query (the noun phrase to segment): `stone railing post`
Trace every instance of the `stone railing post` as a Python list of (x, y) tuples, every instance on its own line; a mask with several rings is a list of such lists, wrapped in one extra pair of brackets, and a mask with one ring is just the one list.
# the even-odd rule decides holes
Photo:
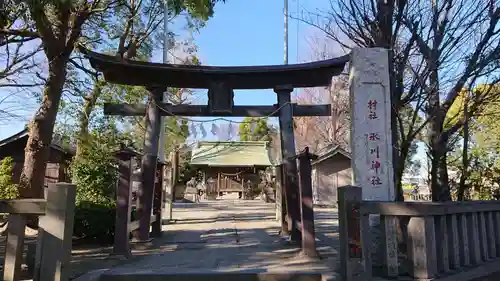
[(26, 221), (26, 216), (22, 214), (10, 214), (8, 218), (7, 233), (7, 246), (5, 252), (5, 258), (3, 274), (3, 281), (15, 281), (20, 280), (22, 260), (23, 260), (23, 254), (25, 233)]
[(408, 227), (408, 257), (411, 264), (410, 269), (410, 275), (415, 278), (424, 279), (433, 279), (438, 273), (436, 241), (434, 216), (424, 216), (422, 217), (412, 217), (409, 222)]
[(353, 280), (353, 272), (351, 260), (351, 256), (349, 246), (351, 236), (355, 233), (350, 233), (354, 230), (349, 228), (349, 221), (352, 220), (352, 210), (359, 207), (362, 201), (362, 190), (360, 187), (350, 186), (343, 186), (338, 188), (338, 208), (339, 226), (340, 248), (340, 270), (343, 280), (348, 281)]
[(72, 237), (74, 222), (76, 185), (67, 183), (58, 183), (49, 185), (46, 198), (47, 202), (46, 207), (46, 215), (40, 216), (39, 221), (38, 240), (35, 263), (34, 278), (35, 281), (65, 281), (69, 280), (69, 273), (71, 257), (72, 243)]
[(489, 258), (493, 259), (497, 257), (497, 244), (496, 246), (497, 241), (495, 230), (494, 217), (493, 219), (494, 213), (489, 211), (486, 215), (487, 223), (486, 222), (487, 230), (488, 243), (489, 247), (488, 246), (489, 251), (488, 252)]

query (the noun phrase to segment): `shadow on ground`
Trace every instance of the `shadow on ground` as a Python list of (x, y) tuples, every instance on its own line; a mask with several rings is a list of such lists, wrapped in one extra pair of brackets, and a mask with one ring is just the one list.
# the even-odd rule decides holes
[[(331, 272), (337, 269), (338, 241), (338, 226), (336, 210), (319, 208), (316, 212), (317, 249), (322, 259), (320, 261), (308, 259), (300, 255), (300, 245), (290, 245), (285, 243), (278, 234), (279, 226), (274, 217), (274, 204), (267, 204), (260, 201), (222, 201), (194, 204), (174, 204), (175, 223), (164, 226), (163, 236), (145, 244), (132, 244), (133, 257), (126, 259), (110, 255), (113, 247), (91, 246), (74, 248), (72, 255), (70, 280), (93, 280), (101, 272), (135, 273), (146, 272), (190, 272), (211, 271), (226, 272), (248, 270), (279, 272), (299, 271), (306, 272)], [(86, 274), (92, 271), (96, 274)]]

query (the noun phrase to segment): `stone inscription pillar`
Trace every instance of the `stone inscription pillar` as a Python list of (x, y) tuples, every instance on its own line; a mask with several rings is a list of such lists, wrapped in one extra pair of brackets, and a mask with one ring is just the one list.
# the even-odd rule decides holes
[(363, 200), (394, 201), (394, 185), (392, 155), (391, 124), (391, 111), (388, 51), (382, 48), (365, 48), (363, 49), (354, 49), (351, 54), (350, 71), (351, 133), (352, 160), (353, 180), (355, 186), (362, 187)]
[[(362, 200), (394, 201), (395, 197), (393, 170), (393, 151), (391, 133), (391, 106), (389, 68), (389, 55), (388, 50), (381, 48), (364, 48), (351, 51), (350, 68), (351, 137), (353, 184), (362, 188)], [(378, 215), (370, 215), (369, 220), (371, 241), (366, 242), (372, 245), (369, 250), (372, 255), (374, 267), (382, 267), (387, 276), (391, 276), (397, 273), (397, 268), (389, 267), (390, 261), (398, 258), (395, 228), (397, 224), (395, 217), (387, 217), (382, 221)], [(384, 241), (392, 241), (391, 245), (385, 245)]]

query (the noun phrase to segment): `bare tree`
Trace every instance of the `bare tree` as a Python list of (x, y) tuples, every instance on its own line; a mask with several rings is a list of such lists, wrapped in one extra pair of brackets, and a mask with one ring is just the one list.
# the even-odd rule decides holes
[[(495, 6), (494, 1), (486, 0), (435, 0), (430, 2), (418, 1), (412, 4), (413, 13), (408, 13), (403, 16), (403, 22), (414, 38), (421, 56), (430, 72), (429, 77), (423, 86), (429, 97), (426, 113), (429, 123), (429, 144), (432, 163), (431, 172), (431, 185), (433, 201), (451, 200), (446, 159), (447, 145), (451, 135), (461, 128), (466, 120), (464, 115), (452, 125), (445, 129), (445, 121), (447, 113), (461, 91), (469, 85), (473, 85), (480, 79), (495, 83), (498, 79), (498, 71), (500, 67), (500, 8)], [(490, 97), (489, 93), (481, 93), (473, 97), (473, 103), (469, 105), (467, 117), (477, 113)]]
[[(349, 105), (348, 78), (345, 74), (332, 79), (332, 84), (324, 88), (310, 88), (300, 91), (295, 98), (298, 103), (309, 104), (331, 104), (331, 116), (327, 117), (306, 117), (294, 118), (296, 143), (297, 149), (301, 151), (303, 147), (308, 146), (312, 151), (316, 151), (331, 143), (335, 143), (344, 147), (348, 147), (349, 129)], [(323, 60), (334, 56), (334, 50), (330, 41), (323, 38), (314, 37), (310, 42), (312, 53), (312, 60)]]
[[(121, 0), (83, 0), (67, 1), (39, 0), (19, 1), (9, 0), (13, 6), (19, 7), (18, 24), (12, 25), (2, 24), (1, 36), (10, 35), (15, 36), (14, 40), (28, 40), (33, 37), (41, 40), (46, 61), (48, 67), (41, 99), (41, 104), (29, 126), (29, 136), (25, 152), (25, 160), (23, 170), (20, 179), (20, 191), (21, 197), (30, 198), (38, 198), (43, 196), (43, 181), (50, 143), (61, 99), (68, 74), (68, 68), (69, 64), (77, 66), (71, 62), (74, 49), (78, 44), (82, 43), (92, 44), (84, 41), (89, 39), (84, 32), (86, 25), (93, 23), (88, 19), (92, 19), (103, 24), (108, 24), (118, 17), (114, 12), (132, 2)], [(208, 17), (212, 15), (216, 0), (199, 3), (194, 3), (180, 0), (173, 3), (172, 8), (176, 11), (194, 11), (202, 17)], [(133, 40), (141, 40), (130, 33), (123, 52), (131, 52), (135, 46)], [(164, 1), (157, 0), (153, 1), (156, 6), (161, 6)], [(150, 13), (141, 13), (138, 17), (148, 18)], [(143, 34), (134, 34), (138, 36), (146, 36)], [(101, 28), (93, 31), (101, 31)]]
[(0, 1), (0, 88), (23, 88), (44, 85), (37, 75), (26, 75), (33, 74), (33, 70), (37, 64), (36, 55), (42, 50), (39, 38), (37, 34), (24, 30), (19, 29), (13, 30), (14, 25), (19, 26), (22, 21), (22, 15), (26, 12), (26, 8), (22, 5), (15, 5), (13, 1), (9, 0), (5, 1)]
[[(447, 130), (443, 128), (446, 113), (461, 89), (465, 86), (496, 71), (498, 64), (499, 49), (498, 12), (491, 0), (436, 0), (430, 1), (382, 0), (353, 0), (343, 1), (331, 0), (331, 11), (313, 13), (303, 20), (323, 30), (325, 34), (347, 49), (355, 46), (366, 47), (384, 47), (392, 50), (391, 67), (391, 96), (393, 112), (392, 124), (393, 134), (393, 142), (398, 145), (394, 154), (397, 199), (402, 200), (401, 180), (404, 169), (404, 163), (415, 137), (429, 124), (428, 128), (430, 153), (433, 163), (431, 171), (433, 200), (450, 200), (449, 191), (447, 186), (446, 145), (450, 135), (464, 124), (461, 120)], [(426, 119), (419, 123), (419, 117), (424, 112)], [(483, 97), (479, 101), (478, 106), (488, 100)], [(412, 116), (408, 116), (408, 109), (412, 109)], [(474, 112), (474, 106), (470, 106), (469, 111)]]
[[(347, 51), (354, 47), (383, 47), (391, 50), (392, 63), (391, 87), (392, 118), (393, 161), (395, 173), (396, 200), (403, 200), (401, 181), (404, 170), (404, 164), (416, 135), (423, 129), (424, 124), (416, 125), (419, 113), (425, 103), (426, 99), (418, 87), (421, 79), (425, 80), (428, 70), (421, 64), (421, 60), (416, 54), (415, 39), (409, 33), (403, 29), (403, 16), (407, 8), (406, 1), (349, 0), (345, 1), (331, 0), (330, 10), (309, 12), (306, 16), (299, 19), (322, 30), (327, 37)], [(403, 117), (399, 113), (401, 109), (406, 108), (412, 103), (413, 112), (408, 119), (407, 109)]]
[(83, 26), (89, 17), (115, 7), (118, 1), (97, 0), (93, 1), (63, 1), (31, 0), (29, 1), (9, 1), (8, 6), (18, 7), (17, 19), (18, 24), (4, 25), (2, 30), (3, 38), (7, 35), (13, 36), (12, 40), (25, 41), (37, 38), (41, 40), (48, 67), (47, 76), (44, 82), (44, 88), (41, 97), (41, 104), (29, 126), (29, 136), (26, 148), (24, 165), (20, 180), (20, 193), (23, 198), (38, 198), (43, 196), (43, 180), (45, 172), (45, 166), (48, 156), (48, 148), (52, 139), (52, 134), (66, 78), (68, 61), (80, 37)]
[(338, 144), (344, 147), (348, 147), (349, 129), (349, 112), (348, 81), (347, 77), (337, 77), (333, 79), (331, 87), (322, 88), (306, 89), (300, 92), (296, 98), (296, 102), (307, 104), (331, 104), (331, 116), (325, 117), (305, 117), (295, 118), (295, 136), (297, 140), (297, 149), (300, 150), (306, 146), (310, 147), (314, 152), (322, 148), (329, 144), (334, 143)]
[(31, 95), (22, 88), (15, 88), (10, 91), (0, 94), (0, 126), (11, 126), (17, 122), (25, 122), (29, 120), (26, 115), (27, 108), (31, 108), (29, 102), (31, 99)]
[[(113, 46), (114, 52), (117, 57), (124, 59), (148, 59), (151, 54), (154, 32), (157, 31), (163, 20), (163, 7), (159, 1), (145, 1), (123, 0), (120, 6), (115, 9), (116, 19), (103, 27), (101, 18), (90, 18), (86, 25), (81, 37), (86, 39), (87, 47), (97, 47), (105, 45)], [(72, 93), (77, 96), (83, 98), (83, 104), (78, 119), (78, 131), (76, 135), (77, 143), (77, 156), (81, 155), (83, 146), (87, 143), (90, 118), (102, 94), (106, 91), (105, 86), (107, 85), (103, 78), (88, 65), (80, 54), (75, 54), (69, 59), (70, 69), (75, 71), (82, 75), (75, 75), (77, 81), (73, 81), (74, 85)], [(82, 77), (86, 77), (84, 80), (90, 80), (92, 85), (90, 88), (80, 83)], [(102, 36), (106, 30), (110, 31), (106, 37)], [(147, 14), (149, 17), (143, 17), (142, 14)], [(116, 93), (122, 93), (119, 89)], [(101, 32), (94, 32), (99, 29)]]
[[(21, 15), (26, 12), (23, 6), (14, 5), (12, 1), (1, 1), (0, 4), (0, 109), (0, 125), (12, 124), (12, 122), (27, 121), (26, 115), (32, 107), (29, 103), (32, 101), (36, 103), (37, 92), (44, 83), (44, 79), (37, 70), (41, 62), (39, 54), (42, 50), (38, 36), (27, 31), (14, 32), (12, 29), (14, 25), (19, 26), (22, 21)], [(20, 36), (19, 32), (25, 36)]]

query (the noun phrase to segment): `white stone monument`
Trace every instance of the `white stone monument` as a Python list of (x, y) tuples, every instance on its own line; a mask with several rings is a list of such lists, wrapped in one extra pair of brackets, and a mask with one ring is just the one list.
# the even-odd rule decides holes
[[(351, 137), (353, 184), (362, 188), (362, 194), (363, 200), (384, 201), (395, 201), (394, 178), (392, 155), (390, 82), (388, 50), (381, 48), (352, 49), (350, 61), (350, 75)], [(397, 240), (395, 233), (397, 223), (395, 217), (387, 218), (381, 223), (379, 215), (371, 215), (370, 219), (373, 265), (386, 267), (388, 276), (397, 276), (398, 268), (397, 255), (398, 257)], [(387, 255), (388, 264), (381, 264), (380, 261), (385, 260), (381, 255)]]
[(391, 122), (391, 109), (388, 50), (381, 48), (352, 49), (350, 64), (350, 85), (351, 117), (351, 138), (353, 181), (354, 185), (362, 187), (363, 200), (390, 201), (395, 200), (392, 155)]

